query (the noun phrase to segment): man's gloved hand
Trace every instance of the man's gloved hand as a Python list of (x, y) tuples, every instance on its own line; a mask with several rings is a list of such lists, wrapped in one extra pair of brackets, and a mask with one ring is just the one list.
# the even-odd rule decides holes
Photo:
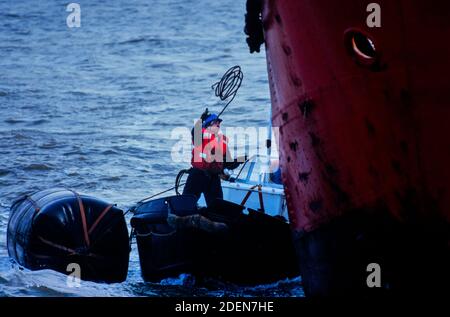
[(223, 180), (229, 180), (231, 175), (228, 169), (225, 168), (222, 172), (222, 173), (219, 174), (219, 177)]
[(200, 118), (201, 118), (202, 122), (205, 121), (206, 117), (207, 118), (209, 114), (208, 108), (206, 108), (204, 112), (202, 114)]

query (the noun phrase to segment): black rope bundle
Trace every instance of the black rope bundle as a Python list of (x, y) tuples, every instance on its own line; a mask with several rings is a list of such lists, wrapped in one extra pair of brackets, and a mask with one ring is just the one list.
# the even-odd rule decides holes
[(181, 195), (178, 189), (179, 189), (179, 187), (186, 184), (186, 182), (181, 184), (181, 180), (184, 174), (189, 174), (190, 169), (184, 169), (180, 171), (176, 177), (175, 185), (175, 189), (176, 195)]
[(227, 103), (222, 110), (218, 115), (218, 118), (224, 112), (228, 105), (232, 102), (236, 95), (239, 88), (240, 88), (243, 78), (243, 72), (241, 71), (241, 67), (236, 65), (230, 68), (222, 77), (220, 81), (215, 83), (210, 87), (215, 91), (215, 95), (223, 101), (231, 98)]

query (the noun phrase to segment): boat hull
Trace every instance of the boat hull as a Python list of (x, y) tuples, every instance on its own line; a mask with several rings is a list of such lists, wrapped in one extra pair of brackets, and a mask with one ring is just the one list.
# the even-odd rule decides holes
[[(213, 278), (242, 285), (251, 285), (269, 283), (285, 278), (298, 276), (298, 267), (296, 261), (295, 253), (288, 224), (280, 220), (253, 210), (247, 215), (242, 214), (242, 206), (224, 201), (221, 207), (215, 206), (214, 210), (205, 208), (200, 211), (196, 209), (196, 199), (188, 196), (174, 196), (151, 201), (138, 206), (135, 210), (131, 225), (135, 230), (141, 267), (142, 276), (145, 281), (158, 282), (166, 278), (177, 277), (181, 274), (188, 273), (200, 279)], [(173, 212), (179, 217), (178, 224), (171, 223), (168, 219), (167, 200), (172, 205), (177, 205)], [(223, 224), (227, 226), (224, 231)], [(195, 218), (184, 218), (191, 216)], [(194, 226), (190, 225), (195, 222)]]
[[(314, 295), (341, 293), (344, 289), (355, 293), (366, 288), (367, 264), (381, 261), (381, 268), (391, 276), (383, 281), (384, 288), (394, 284), (396, 289), (408, 290), (407, 276), (415, 272), (428, 273), (435, 271), (429, 262), (439, 263), (435, 281), (449, 278), (441, 264), (448, 265), (450, 208), (449, 181), (450, 143), (449, 132), (450, 110), (450, 82), (446, 77), (450, 70), (450, 45), (442, 40), (450, 37), (449, 2), (420, 1), (378, 1), (381, 9), (381, 27), (367, 27), (367, 1), (282, 1), (264, 0), (262, 13), (272, 104), (272, 125), (280, 127), (280, 159), (291, 225), (296, 234), (296, 242), (307, 294)], [(423, 287), (434, 288), (426, 281)], [(347, 260), (339, 254), (348, 254)]]

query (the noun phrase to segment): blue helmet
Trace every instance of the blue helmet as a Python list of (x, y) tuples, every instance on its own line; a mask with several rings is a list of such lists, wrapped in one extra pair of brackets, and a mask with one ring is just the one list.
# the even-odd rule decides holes
[(216, 114), (209, 114), (206, 119), (203, 121), (202, 126), (204, 128), (208, 127), (209, 126), (214, 122), (219, 121), (217, 122), (222, 122), (222, 118), (221, 120)]

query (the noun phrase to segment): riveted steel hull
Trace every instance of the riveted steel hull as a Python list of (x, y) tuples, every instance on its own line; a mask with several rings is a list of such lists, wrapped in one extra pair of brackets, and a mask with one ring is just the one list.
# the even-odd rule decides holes
[[(448, 226), (450, 219), (450, 199), (448, 182), (450, 178), (450, 79), (450, 42), (450, 3), (443, 1), (379, 1), (381, 12), (381, 27), (368, 27), (366, 22), (368, 1), (281, 1), (265, 0), (263, 4), (262, 15), (272, 103), (273, 125), (280, 127), (280, 157), (291, 225), (297, 237), (300, 256), (304, 255), (304, 272), (307, 276), (318, 263), (307, 259), (321, 257), (312, 251), (309, 239), (322, 240), (316, 247), (332, 268), (324, 269), (331, 277), (317, 284), (339, 284), (351, 278), (351, 269), (361, 273), (354, 283), (363, 287), (361, 268), (373, 259), (385, 263), (392, 275), (398, 275), (394, 264), (398, 259), (388, 255), (396, 252), (396, 248), (388, 248), (389, 243), (403, 250), (411, 248), (406, 257), (413, 261), (415, 252), (412, 244), (421, 241), (423, 249), (437, 248), (428, 258), (441, 262), (444, 257), (448, 262)], [(335, 261), (336, 256), (325, 250), (333, 247), (332, 240), (342, 249), (358, 256), (357, 265)], [(373, 50), (371, 58), (357, 53), (351, 38), (354, 33), (369, 39)], [(329, 294), (334, 290), (311, 286), (310, 294)], [(327, 242), (323, 242), (320, 234), (324, 229)], [(406, 285), (402, 279), (397, 285)]]

